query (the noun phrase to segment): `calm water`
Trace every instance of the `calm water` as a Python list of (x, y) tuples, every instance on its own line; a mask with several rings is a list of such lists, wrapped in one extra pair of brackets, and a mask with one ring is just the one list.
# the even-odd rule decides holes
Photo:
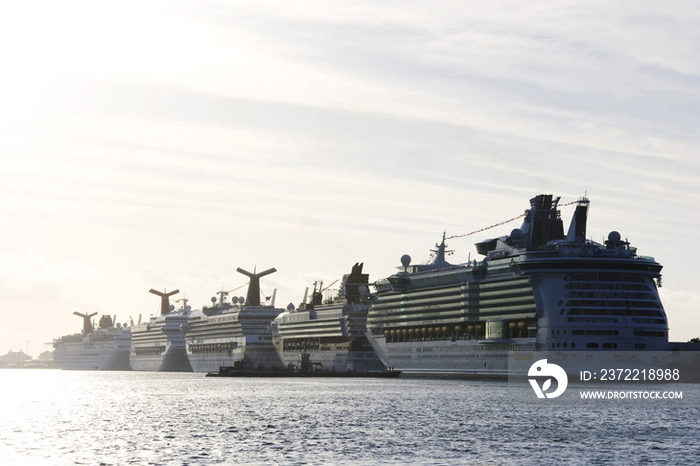
[[(695, 464), (700, 462), (700, 407), (692, 404), (640, 407), (640, 403), (573, 404), (566, 407), (514, 401), (505, 382), (345, 379), (207, 379), (201, 374), (66, 372), (55, 370), (0, 370), (3, 401), (0, 417), (0, 465), (100, 465), (315, 464), (456, 464), (479, 465), (563, 464)], [(684, 399), (699, 399), (700, 385), (683, 385)]]

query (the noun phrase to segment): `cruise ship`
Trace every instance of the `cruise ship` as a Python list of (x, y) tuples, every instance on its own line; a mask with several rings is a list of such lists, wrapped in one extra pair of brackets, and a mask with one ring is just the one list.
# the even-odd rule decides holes
[(343, 276), (338, 290), (323, 289), (323, 283), (315, 284), (310, 301), (306, 302), (307, 295), (297, 309), (290, 303), (287, 311), (277, 316), (273, 323), (273, 343), (278, 354), (284, 365), (300, 367), (306, 360), (313, 370), (346, 372), (351, 371), (384, 371), (385, 367), (378, 358), (365, 336), (365, 330), (367, 311), (369, 307), (368, 274), (362, 273), (363, 263), (356, 263), (352, 268), (351, 273)]
[(127, 327), (114, 322), (115, 318), (105, 315), (101, 316), (98, 328), (94, 328), (91, 320), (97, 313), (89, 314), (73, 313), (83, 319), (83, 328), (82, 333), (64, 336), (54, 340), (53, 345), (54, 349), (53, 354), (54, 360), (59, 369), (70, 370), (129, 370), (129, 351), (131, 343), (131, 334)]
[(131, 326), (131, 338), (130, 365), (133, 370), (146, 371), (192, 372), (192, 368), (187, 357), (186, 349), (185, 330), (191, 310), (187, 304), (187, 300), (181, 300), (182, 306), (177, 310), (169, 301), (170, 296), (176, 294), (180, 291), (162, 292), (152, 289), (148, 291), (160, 297), (161, 301), (160, 315), (151, 318), (147, 323)]
[(223, 291), (218, 293), (219, 297), (212, 297), (212, 306), (193, 311), (189, 317), (187, 328), (187, 354), (193, 370), (197, 372), (205, 372), (218, 371), (221, 366), (232, 366), (237, 362), (244, 361), (256, 367), (270, 368), (283, 365), (273, 347), (270, 324), (283, 310), (274, 307), (274, 292), (269, 305), (262, 305), (260, 298), (260, 278), (275, 272), (275, 267), (261, 272), (251, 272), (238, 268), (238, 272), (250, 278), (246, 297), (233, 297), (229, 303), (226, 298), (230, 292)]
[(527, 351), (574, 352), (615, 352), (666, 351), (668, 339), (667, 318), (657, 290), (661, 283), (661, 265), (651, 257), (638, 255), (636, 249), (616, 231), (610, 232), (602, 245), (585, 237), (589, 200), (585, 197), (578, 200), (568, 230), (565, 234), (558, 204), (560, 198), (542, 194), (531, 199), (522, 224), (508, 235), (476, 243), (476, 250), (484, 259), (456, 265), (447, 262), (446, 235), (433, 251), (433, 259), (426, 265), (412, 265), (410, 256), (403, 255), (399, 272), (376, 283), (367, 320), (367, 334), (370, 342), (384, 364), (407, 375), (472, 376), (508, 376), (509, 355)]

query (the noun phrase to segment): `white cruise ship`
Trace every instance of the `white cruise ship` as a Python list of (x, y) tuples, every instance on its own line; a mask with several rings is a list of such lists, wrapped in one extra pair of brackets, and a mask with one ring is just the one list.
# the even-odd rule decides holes
[(73, 313), (83, 319), (83, 328), (82, 333), (67, 335), (53, 341), (53, 354), (55, 363), (60, 369), (69, 370), (130, 370), (129, 355), (131, 336), (128, 328), (114, 322), (112, 317), (104, 314), (100, 319), (98, 328), (94, 328), (91, 320), (97, 313), (89, 314)]
[(169, 297), (179, 292), (178, 290), (167, 293), (151, 289), (150, 292), (161, 297), (160, 315), (152, 318), (148, 322), (131, 327), (131, 340), (130, 363), (132, 369), (142, 371), (156, 371), (191, 372), (192, 368), (187, 357), (186, 349), (185, 330), (190, 312), (185, 299), (181, 308), (175, 309), (169, 302)]
[(212, 306), (193, 311), (189, 317), (187, 328), (187, 354), (193, 370), (197, 372), (205, 372), (218, 371), (221, 366), (233, 366), (236, 362), (245, 361), (257, 367), (281, 367), (282, 364), (272, 345), (270, 324), (275, 317), (283, 311), (274, 307), (274, 292), (269, 305), (262, 305), (260, 297), (260, 278), (276, 271), (274, 267), (259, 273), (246, 271), (238, 267), (237, 271), (250, 278), (246, 298), (236, 297), (227, 302), (228, 292), (219, 292), (219, 298), (212, 298)]
[(368, 339), (384, 364), (407, 375), (474, 376), (507, 376), (513, 352), (549, 351), (565, 357), (568, 353), (588, 352), (591, 357), (605, 357), (604, 352), (666, 351), (668, 340), (667, 318), (658, 293), (662, 266), (652, 258), (638, 255), (635, 248), (616, 231), (611, 231), (603, 245), (585, 238), (589, 201), (585, 198), (578, 201), (568, 231), (565, 235), (558, 205), (559, 200), (549, 195), (539, 195), (532, 199), (521, 226), (508, 235), (480, 242), (475, 247), (484, 260), (457, 265), (447, 263), (445, 237), (434, 251), (434, 259), (426, 265), (412, 265), (408, 254), (400, 259), (403, 265), (398, 273), (376, 282), (367, 321)]
[(302, 359), (306, 357), (313, 370), (346, 372), (351, 371), (384, 371), (385, 367), (378, 358), (365, 336), (365, 328), (368, 306), (368, 274), (362, 274), (363, 264), (358, 263), (353, 266), (351, 273), (343, 276), (339, 290), (323, 289), (322, 281), (317, 290), (316, 283), (309, 303), (304, 296), (304, 302), (296, 309), (290, 304), (287, 311), (277, 316), (273, 323), (273, 343), (278, 354), (285, 366), (300, 366)]

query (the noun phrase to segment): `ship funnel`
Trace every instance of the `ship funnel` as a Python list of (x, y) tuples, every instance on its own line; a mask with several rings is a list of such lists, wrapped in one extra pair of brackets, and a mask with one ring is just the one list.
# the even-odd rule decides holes
[(276, 272), (274, 267), (259, 273), (252, 273), (238, 267), (236, 271), (242, 274), (248, 276), (250, 280), (247, 292), (245, 304), (251, 306), (260, 306), (260, 290), (259, 279), (264, 276)]
[(97, 315), (97, 313), (93, 313), (88, 315), (87, 313), (83, 314), (80, 313), (76, 311), (72, 314), (82, 317), (84, 322), (83, 323), (83, 336), (85, 336), (91, 333), (93, 333), (94, 329), (91, 322), (91, 318)]
[(154, 289), (150, 289), (149, 292), (153, 294), (157, 295), (161, 297), (161, 315), (164, 315), (170, 312), (170, 308), (169, 297), (175, 294), (179, 293), (179, 289), (169, 292), (170, 293), (165, 292), (161, 292)]
[(585, 242), (586, 232), (587, 216), (589, 203), (588, 199), (582, 198), (584, 199), (579, 200), (573, 216), (571, 222), (566, 238), (566, 241), (581, 244)]
[(345, 297), (348, 303), (353, 304), (361, 302), (363, 293), (361, 289), (364, 288), (366, 293), (369, 275), (362, 273), (363, 263), (356, 263), (352, 268), (351, 273), (344, 276), (342, 280), (340, 291), (340, 295)]
[(99, 322), (99, 327), (103, 329), (109, 328), (114, 326), (116, 323), (116, 315), (113, 320), (109, 315), (102, 315)]
[(529, 242), (526, 242), (520, 246), (542, 246), (548, 244), (548, 241), (564, 239), (563, 226), (558, 208), (558, 204), (560, 197), (553, 199), (552, 195), (541, 194), (530, 200), (530, 209), (522, 227), (519, 229), (524, 233), (529, 233)]

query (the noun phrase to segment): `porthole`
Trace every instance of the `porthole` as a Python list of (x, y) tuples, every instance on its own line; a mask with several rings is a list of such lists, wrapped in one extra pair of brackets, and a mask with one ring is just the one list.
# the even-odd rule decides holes
[(555, 344), (557, 345), (557, 348), (560, 347), (560, 343)]
[(561, 309), (559, 313), (561, 314), (559, 315), (563, 315), (565, 311), (565, 309)]
[(575, 348), (575, 343), (572, 343), (571, 346), (573, 348)]
[(567, 348), (567, 343), (564, 343), (563, 346), (565, 348)]

